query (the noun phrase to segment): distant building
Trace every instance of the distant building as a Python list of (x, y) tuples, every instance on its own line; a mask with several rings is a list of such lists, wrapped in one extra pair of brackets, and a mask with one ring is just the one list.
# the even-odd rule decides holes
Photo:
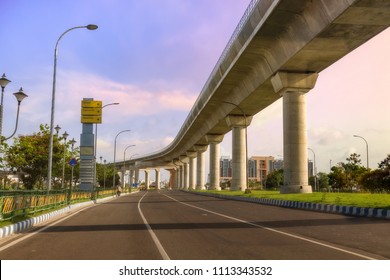
[[(259, 182), (266, 179), (267, 175), (274, 170), (274, 158), (270, 156), (253, 156), (248, 161), (248, 176), (250, 180), (255, 180)], [(220, 159), (220, 176), (221, 180), (230, 180), (232, 176), (232, 162), (231, 158), (223, 155)]]
[[(284, 161), (280, 159), (276, 159), (271, 156), (252, 156), (248, 161), (248, 174), (249, 180), (254, 180), (258, 182), (263, 182), (272, 171), (283, 169)], [(222, 156), (220, 159), (220, 177), (221, 181), (229, 181), (232, 176), (232, 159), (228, 156)], [(314, 175), (313, 161), (308, 160), (308, 173), (309, 177)]]
[[(274, 170), (278, 170), (283, 169), (283, 164), (284, 164), (283, 160), (277, 159), (279, 160), (274, 160)], [(310, 160), (308, 160), (308, 175), (309, 177), (314, 176), (314, 165), (312, 161)]]
[(312, 161), (310, 159), (308, 162), (308, 176), (310, 177), (314, 176), (314, 165)]
[(227, 156), (222, 156), (220, 159), (220, 176), (221, 180), (224, 180), (231, 179), (232, 175), (232, 171), (231, 164), (232, 166), (231, 159), (231, 158)]
[(270, 156), (254, 156), (249, 159), (248, 166), (248, 171), (249, 179), (255, 180), (259, 182), (264, 182), (262, 181), (266, 180), (268, 174), (274, 171), (274, 161), (275, 161), (274, 157)]

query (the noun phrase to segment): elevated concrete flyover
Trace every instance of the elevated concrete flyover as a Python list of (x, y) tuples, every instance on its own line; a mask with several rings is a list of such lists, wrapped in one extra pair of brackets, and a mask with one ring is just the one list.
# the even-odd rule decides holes
[[(250, 118), (283, 96), (285, 180), (282, 192), (311, 192), (311, 188), (308, 184), (307, 159), (305, 93), (314, 87), (318, 74), (323, 70), (388, 27), (390, 23), (390, 1), (380, 0), (254, 0), (250, 4), (226, 48), (211, 74), (183, 125), (172, 143), (163, 150), (132, 160), (135, 168), (156, 168), (161, 167), (172, 168), (184, 174), (186, 164), (191, 165), (185, 176), (191, 176), (194, 168), (191, 164), (191, 160), (179, 167), (180, 160), (191, 155), (198, 160), (196, 173), (202, 172), (201, 150), (205, 151), (210, 143), (210, 137), (221, 137), (233, 129), (233, 178), (232, 189), (246, 189), (245, 170), (245, 140), (244, 127), (250, 124)], [(191, 187), (191, 180), (176, 179), (176, 186), (183, 188)]]

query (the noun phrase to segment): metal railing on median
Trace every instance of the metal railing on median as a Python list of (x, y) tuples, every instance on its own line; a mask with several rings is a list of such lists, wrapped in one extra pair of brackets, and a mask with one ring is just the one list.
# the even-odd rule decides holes
[[(81, 190), (73, 190), (70, 194), (69, 189), (59, 190), (52, 190), (48, 194), (46, 190), (22, 191), (3, 191), (5, 190), (0, 191), (0, 222), (7, 221), (11, 221), (18, 217), (26, 217), (53, 210), (65, 207), (67, 205), (109, 196), (114, 196), (116, 193), (116, 189), (111, 188), (107, 189), (98, 188), (95, 193)], [(123, 192), (129, 192), (126, 188)]]

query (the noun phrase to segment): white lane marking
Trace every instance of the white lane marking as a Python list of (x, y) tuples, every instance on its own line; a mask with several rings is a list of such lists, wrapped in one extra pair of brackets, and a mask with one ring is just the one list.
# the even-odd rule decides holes
[(144, 223), (148, 230), (148, 231), (152, 238), (157, 248), (163, 259), (164, 260), (170, 260), (169, 256), (168, 255), (161, 244), (159, 240), (148, 223), (148, 222), (144, 216), (143, 214), (140, 206), (141, 202), (146, 195), (148, 193), (146, 192), (139, 201), (138, 204), (138, 210), (141, 217)]
[(92, 204), (92, 205), (85, 207), (71, 214), (48, 225), (42, 228), (24, 236), (1, 247), (0, 248), (0, 252), (8, 248), (17, 244), (22, 241), (35, 235), (63, 221), (75, 215), (84, 210), (88, 209), (88, 208), (96, 206), (96, 204)]
[(293, 238), (298, 239), (325, 247), (329, 248), (349, 254), (363, 258), (369, 260), (377, 260), (374, 258), (350, 251), (333, 246), (306, 238), (285, 232), (271, 228), (252, 223), (247, 221), (236, 218), (219, 213), (209, 210), (180, 201), (174, 198), (164, 194), (163, 195), (175, 201), (184, 205), (214, 214), (219, 216), (239, 222), (253, 226), (280, 234), (288, 236)]

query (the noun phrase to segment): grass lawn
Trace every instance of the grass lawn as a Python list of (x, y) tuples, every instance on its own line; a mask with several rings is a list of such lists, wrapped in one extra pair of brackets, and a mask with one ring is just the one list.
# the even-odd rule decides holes
[(372, 208), (377, 208), (386, 209), (390, 210), (390, 194), (381, 194), (359, 193), (322, 193), (300, 194), (280, 194), (279, 191), (270, 191), (252, 190), (250, 194), (246, 194), (241, 191), (201, 191), (203, 192), (214, 193), (228, 195), (265, 198), (281, 200), (286, 200), (304, 202), (339, 205), (346, 206), (352, 206)]

